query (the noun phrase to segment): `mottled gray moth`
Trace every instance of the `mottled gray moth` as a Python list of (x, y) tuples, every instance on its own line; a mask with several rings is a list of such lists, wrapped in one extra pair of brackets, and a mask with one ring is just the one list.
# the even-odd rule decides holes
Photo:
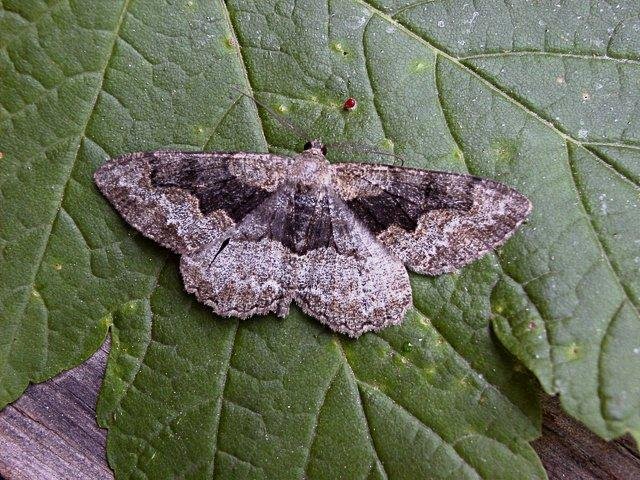
[(456, 270), (505, 242), (528, 215), (532, 206), (526, 197), (501, 183), (468, 175), (376, 164), (328, 163), (322, 143), (315, 141), (307, 143), (304, 152), (292, 158), (268, 153), (244, 153), (158, 151), (127, 154), (106, 163), (95, 174), (96, 184), (127, 222), (149, 238), (181, 255), (180, 268), (186, 289), (219, 315), (243, 318), (274, 312), (284, 317), (294, 301), (302, 311), (339, 332), (355, 337), (365, 332), (401, 323), (413, 299), (406, 267), (421, 274), (436, 275)]

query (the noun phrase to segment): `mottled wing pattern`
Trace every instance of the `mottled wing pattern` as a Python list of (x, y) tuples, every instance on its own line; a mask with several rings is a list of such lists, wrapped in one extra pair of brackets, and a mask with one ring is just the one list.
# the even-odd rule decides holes
[(238, 224), (204, 249), (181, 257), (181, 271), (187, 291), (195, 294), (199, 301), (210, 306), (217, 314), (242, 318), (274, 312), (283, 317), (288, 312), (296, 284), (292, 276), (294, 254), (282, 241), (282, 234), (286, 220), (291, 188), (283, 187), (275, 192)]
[(186, 289), (220, 315), (244, 318), (274, 312), (283, 317), (294, 300), (303, 311), (338, 331), (353, 336), (401, 322), (411, 303), (411, 290), (405, 265), (420, 273), (437, 274), (457, 269), (505, 241), (530, 212), (530, 203), (524, 196), (499, 183), (470, 176), (379, 165), (349, 164), (330, 166), (317, 144), (293, 159), (270, 154), (236, 153), (157, 152), (129, 154), (106, 163), (94, 175), (99, 188), (127, 221), (145, 235), (181, 254), (181, 269)]
[(279, 187), (291, 163), (291, 158), (269, 154), (159, 151), (155, 152), (127, 154), (105, 163), (94, 175), (97, 186), (127, 221), (146, 236), (178, 253), (186, 253), (195, 251), (210, 243), (222, 233), (235, 225)]
[(410, 268), (419, 273), (435, 275), (456, 270), (505, 242), (531, 211), (531, 204), (526, 197), (501, 183), (468, 175), (372, 164), (338, 164), (333, 167), (336, 175), (336, 190), (365, 226), (370, 229), (387, 248)]
[(242, 318), (272, 312), (285, 316), (293, 299), (308, 314), (329, 325), (332, 329), (353, 336), (401, 322), (411, 302), (411, 293), (407, 272), (401, 263), (390, 256), (365, 227), (355, 220), (353, 214), (331, 188), (307, 188), (291, 183), (283, 186), (243, 219), (229, 234), (201, 251), (182, 257), (181, 269), (187, 290), (196, 294), (200, 301), (210, 306), (220, 315), (233, 315)]
[(400, 324), (412, 302), (412, 297), (408, 274), (402, 263), (388, 253), (384, 247), (362, 223), (357, 221), (353, 213), (332, 188), (329, 198), (332, 226), (332, 246), (310, 250), (304, 257), (304, 262), (300, 267), (297, 292), (295, 298), (296, 302), (304, 312), (312, 316), (336, 331), (355, 337), (367, 331), (377, 331), (388, 326)]

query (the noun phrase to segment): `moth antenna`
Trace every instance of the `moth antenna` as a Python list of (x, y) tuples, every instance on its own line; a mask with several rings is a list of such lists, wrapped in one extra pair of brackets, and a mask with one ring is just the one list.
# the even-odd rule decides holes
[(330, 144), (326, 145), (327, 148), (336, 148), (339, 150), (350, 149), (353, 151), (360, 151), (366, 153), (371, 153), (380, 155), (385, 156), (391, 156), (395, 159), (400, 161), (400, 166), (404, 167), (404, 163), (405, 161), (404, 157), (392, 152), (387, 152), (378, 150), (367, 145), (354, 142), (344, 141), (346, 142), (337, 142)]
[(306, 141), (312, 138), (308, 133), (285, 117), (279, 114), (262, 102), (257, 99), (252, 95), (247, 93), (237, 86), (232, 84), (231, 88), (235, 90), (242, 95), (252, 100), (257, 106), (261, 107), (273, 116), (280, 124), (289, 129), (297, 135), (301, 139)]

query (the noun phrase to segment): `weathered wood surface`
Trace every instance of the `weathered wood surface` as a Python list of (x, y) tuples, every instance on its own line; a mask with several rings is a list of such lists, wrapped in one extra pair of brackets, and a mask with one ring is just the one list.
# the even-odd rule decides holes
[(579, 480), (601, 479), (606, 480), (640, 480), (640, 455), (634, 441), (629, 435), (611, 442), (605, 442), (576, 421), (565, 414), (556, 398), (549, 397), (544, 400), (542, 436), (532, 444), (541, 458), (551, 480)]
[[(108, 348), (106, 343), (95, 355), (82, 365), (47, 382), (31, 386), (20, 399), (0, 412), (0, 477), (7, 480), (108, 479), (114, 478), (107, 465), (105, 454), (106, 432), (98, 427), (95, 421), (95, 404), (105, 367)], [(640, 456), (632, 440), (626, 437), (612, 442), (604, 442), (574, 420), (563, 414), (556, 399), (548, 398), (544, 402), (543, 436), (533, 443), (552, 480), (640, 480)]]
[(7, 480), (33, 480), (76, 479), (80, 480), (111, 479), (113, 475), (107, 464), (105, 455), (106, 431), (98, 427), (95, 418), (95, 404), (106, 364), (108, 346), (106, 342), (99, 351), (82, 365), (41, 384), (31, 385), (23, 396), (0, 412), (0, 475)]

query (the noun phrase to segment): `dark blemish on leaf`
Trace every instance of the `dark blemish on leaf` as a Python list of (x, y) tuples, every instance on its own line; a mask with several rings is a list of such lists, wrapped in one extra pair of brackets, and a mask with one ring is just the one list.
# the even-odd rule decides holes
[(413, 349), (414, 348), (413, 344), (409, 341), (406, 341), (402, 344), (401, 353), (406, 354), (410, 353)]

